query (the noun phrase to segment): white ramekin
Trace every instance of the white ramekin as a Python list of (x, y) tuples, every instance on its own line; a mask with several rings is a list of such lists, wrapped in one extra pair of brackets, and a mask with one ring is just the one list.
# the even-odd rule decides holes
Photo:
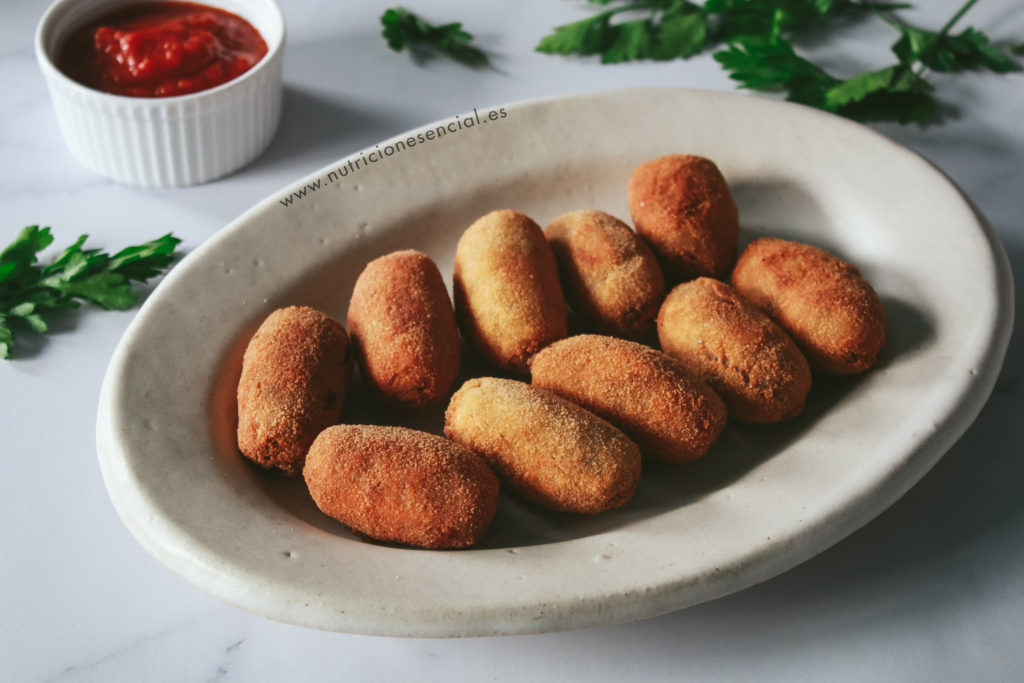
[(36, 56), (47, 82), (60, 128), (72, 153), (89, 168), (114, 181), (144, 187), (179, 187), (203, 183), (231, 173), (255, 158), (270, 143), (280, 120), (282, 90), (281, 73), (285, 31), (283, 15), (273, 0), (212, 0), (203, 3), (235, 13), (252, 23), (267, 43), (268, 52), (261, 61), (240, 77), (211, 89), (187, 95), (159, 98), (143, 98), (112, 95), (88, 88), (63, 75), (54, 65), (57, 51), (73, 30), (105, 12), (140, 0), (57, 0), (43, 16), (36, 33)]

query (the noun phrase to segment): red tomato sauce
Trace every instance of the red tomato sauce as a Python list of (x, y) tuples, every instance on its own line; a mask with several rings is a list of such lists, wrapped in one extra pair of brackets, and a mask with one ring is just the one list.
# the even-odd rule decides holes
[(182, 95), (212, 88), (238, 77), (257, 63), (268, 51), (266, 43), (255, 28), (243, 18), (220, 9), (187, 2), (156, 2), (130, 5), (107, 14), (74, 32), (59, 52), (57, 66), (66, 75), (85, 86), (112, 94), (142, 97), (164, 97)]

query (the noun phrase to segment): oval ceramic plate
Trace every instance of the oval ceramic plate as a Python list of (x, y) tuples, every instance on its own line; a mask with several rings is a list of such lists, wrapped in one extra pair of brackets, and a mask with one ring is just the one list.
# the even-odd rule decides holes
[[(97, 444), (107, 488), (122, 519), (143, 545), (171, 570), (220, 599), (273, 619), (329, 630), (388, 635), (455, 636), (551, 631), (650, 617), (736, 591), (782, 572), (838, 541), (886, 508), (922, 476), (971, 423), (994, 385), (1012, 326), (1011, 273), (995, 234), (950, 181), (920, 157), (861, 126), (802, 107), (732, 94), (675, 90), (626, 90), (523, 103), (468, 112), (381, 143), (318, 171), (255, 206), (177, 265), (143, 306), (114, 355), (101, 394)], [(705, 459), (687, 467), (648, 466), (631, 504), (595, 518), (552, 513), (503, 495), (498, 514), (479, 548), (445, 552), (382, 546), (359, 540), (316, 509), (300, 480), (279, 478), (250, 467), (235, 450), (235, 392), (243, 349), (259, 322), (276, 307), (298, 303), (317, 306), (344, 321), (352, 284), (366, 262), (393, 249), (416, 248), (431, 255), (449, 280), (456, 239), (474, 219), (496, 208), (516, 208), (544, 224), (565, 211), (592, 207), (628, 219), (626, 184), (632, 168), (648, 159), (677, 151), (705, 155), (720, 164), (742, 213), (741, 244), (765, 233), (821, 245), (856, 263), (881, 294), (889, 319), (889, 342), (876, 368), (859, 378), (818, 379), (800, 418), (775, 426), (730, 425)], [(442, 409), (415, 418), (375, 408), (355, 383), (342, 421), (405, 424), (440, 432)], [(467, 360), (461, 379), (488, 371)]]

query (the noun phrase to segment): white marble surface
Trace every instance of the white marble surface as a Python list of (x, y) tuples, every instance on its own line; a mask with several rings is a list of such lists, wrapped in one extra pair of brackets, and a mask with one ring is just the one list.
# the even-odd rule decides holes
[[(554, 680), (845, 681), (1014, 681), (1024, 679), (1024, 496), (1021, 340), (1015, 334), (996, 390), (974, 425), (927, 476), (898, 503), (848, 539), (786, 574), (735, 595), (648, 621), (565, 633), (492, 639), (409, 640), (324, 633), (272, 622), (219, 603), (173, 575), (144, 551), (118, 520), (104, 489), (93, 448), (96, 400), (106, 363), (133, 314), (84, 311), (54, 320), (58, 333), (44, 339), (21, 336), (21, 358), (0, 364), (3, 476), (0, 480), (3, 558), (0, 562), (0, 681)], [(682, 63), (611, 66), (535, 54), (531, 48), (548, 28), (585, 14), (576, 4), (543, 0), (520, 3), (423, 2), (412, 7), (430, 18), (462, 20), (492, 50), (496, 69), (476, 72), (442, 60), (419, 66), (386, 50), (377, 20), (387, 3), (284, 2), (289, 31), (285, 65), (286, 105), (282, 128), (267, 154), (231, 178), (187, 190), (145, 191), (119, 186), (92, 175), (71, 158), (59, 137), (30, 41), (45, 2), (19, 0), (0, 7), (0, 198), (4, 207), (0, 243), (6, 244), (25, 224), (51, 225), (60, 246), (86, 231), (94, 246), (114, 249), (173, 230), (193, 249), (258, 199), (345, 154), (417, 125), (471, 109), (520, 99), (631, 85), (681, 85), (725, 89), (732, 87), (709, 56)], [(1024, 75), (943, 77), (935, 80), (959, 111), (949, 122), (925, 129), (878, 126), (878, 130), (924, 154), (953, 178), (996, 226), (1017, 273), (1024, 267), (1024, 126)], [(1024, 40), (1024, 12), (1018, 0), (984, 0), (967, 19), (1004, 42)], [(828, 52), (837, 70), (873, 64), (886, 29), (851, 30), (819, 51)], [(943, 23), (959, 2), (931, 2), (915, 16), (931, 27)]]

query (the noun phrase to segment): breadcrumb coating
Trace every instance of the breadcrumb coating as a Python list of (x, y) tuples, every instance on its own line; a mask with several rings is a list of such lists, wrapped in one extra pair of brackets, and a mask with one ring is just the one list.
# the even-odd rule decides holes
[(568, 303), (582, 319), (596, 330), (635, 340), (653, 338), (655, 316), (666, 291), (664, 277), (653, 253), (644, 241), (625, 223), (603, 211), (581, 210), (561, 215), (546, 226), (545, 235), (554, 252)]
[(665, 462), (689, 462), (705, 454), (726, 425), (726, 407), (717, 394), (703, 381), (690, 373), (680, 364), (662, 352), (639, 343), (601, 335), (578, 335), (556, 342), (535, 355), (531, 362), (532, 384), (580, 405), (621, 429), (639, 445), (645, 457)]
[(880, 298), (856, 267), (826, 250), (811, 245), (774, 238), (760, 238), (746, 247), (732, 274), (733, 285), (749, 300), (764, 311), (792, 336), (815, 369), (830, 374), (843, 375), (863, 372), (874, 365), (886, 340), (886, 317)]
[(703, 378), (725, 402), (730, 418), (745, 422), (770, 423), (793, 417), (800, 413), (811, 385), (811, 374), (807, 361), (789, 336), (764, 313), (740, 296), (738, 292), (727, 284), (710, 278), (699, 278), (672, 289), (658, 315), (658, 334), (663, 351), (677, 360), (690, 371)]
[(738, 237), (738, 210), (724, 176), (713, 161), (699, 156), (683, 154), (675, 154), (657, 158), (636, 167), (629, 178), (628, 197), (631, 215), (637, 232), (646, 239), (661, 261), (666, 281), (676, 283), (700, 276), (726, 278), (736, 258)]
[(356, 532), (375, 540), (429, 548), (461, 548), (476, 544), (492, 521), (498, 505), (499, 482), (483, 460), (465, 448), (440, 436), (401, 427), (354, 425), (336, 425), (325, 430), (314, 440), (302, 472), (309, 491), (320, 510)]
[(306, 306), (293, 306), (273, 311), (259, 327), (246, 348), (237, 392), (238, 420), (237, 438), (239, 448), (246, 457), (260, 465), (294, 475), (301, 471), (307, 450), (319, 432), (339, 419), (343, 406), (351, 368), (348, 336), (340, 323), (325, 313)]
[(355, 283), (348, 311), (347, 322), (361, 370), (368, 383), (387, 400), (414, 409), (424, 408), (443, 399), (457, 376), (460, 362), (459, 341), (452, 305), (438, 268), (426, 254), (411, 249), (388, 254), (369, 262)]
[(539, 504), (556, 510), (588, 514), (594, 514), (624, 505), (631, 499), (640, 477), (641, 455), (638, 446), (612, 425), (586, 410), (549, 392), (515, 380), (484, 377), (469, 380), (453, 395), (445, 415), (445, 434), (483, 457), (508, 489)]
[(554, 256), (539, 226), (524, 214), (511, 210), (498, 210), (481, 217), (464, 232), (457, 245), (454, 266), (454, 295), (456, 319), (466, 341), (489, 362), (504, 370), (525, 373), (529, 357), (551, 342), (564, 337), (567, 332), (567, 311)]

